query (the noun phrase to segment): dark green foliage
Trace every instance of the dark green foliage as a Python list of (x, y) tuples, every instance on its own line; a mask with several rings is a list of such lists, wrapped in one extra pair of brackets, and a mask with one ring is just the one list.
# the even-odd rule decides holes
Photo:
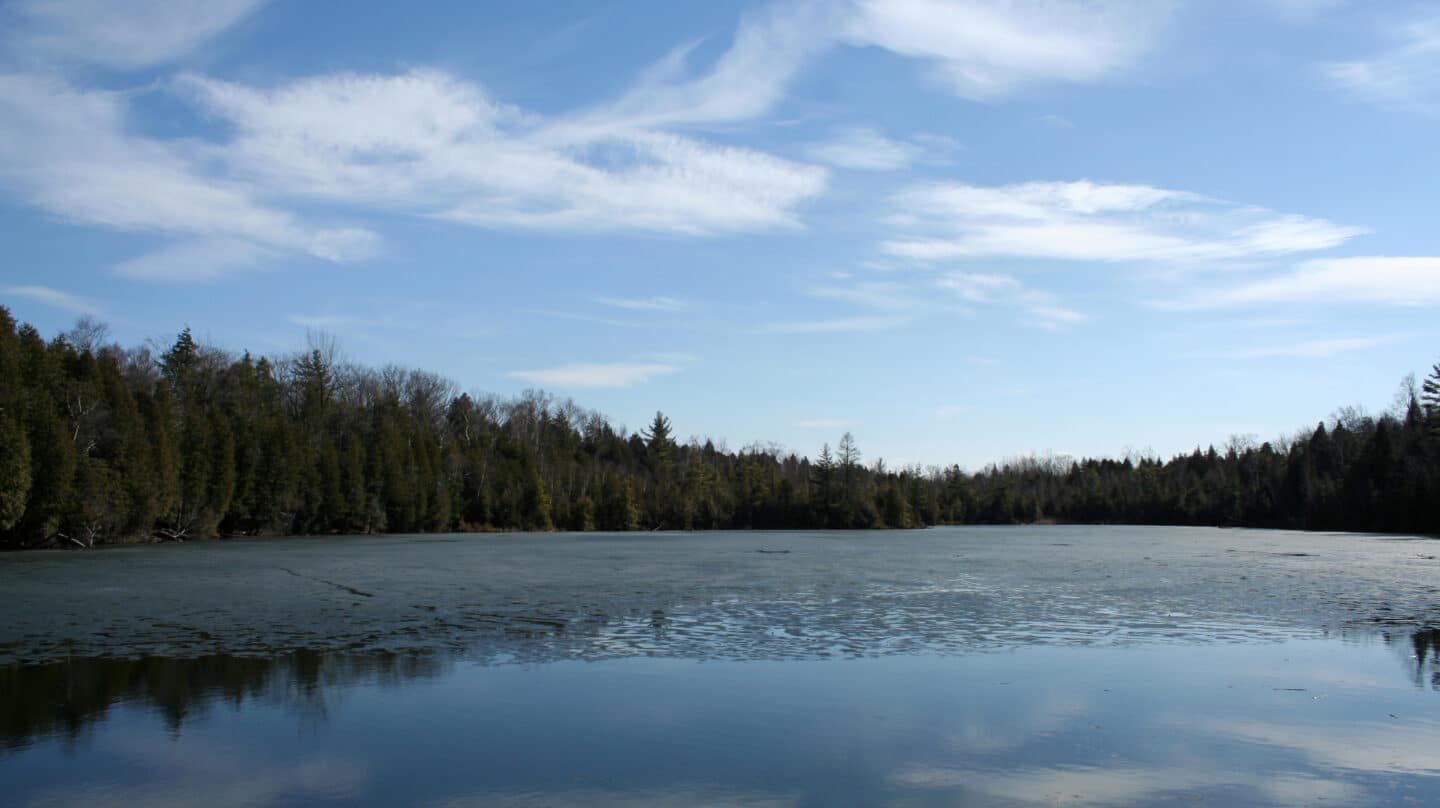
[(31, 470), (31, 453), (28, 437), (24, 429), (8, 413), (0, 413), (0, 532), (7, 531), (14, 527), (25, 514), (29, 492), (32, 485)]
[(24, 515), (32, 482), (32, 463), (30, 443), (24, 421), (27, 386), (23, 383), (20, 344), (13, 319), (7, 309), (0, 305), (0, 531), (7, 531), (14, 527)]
[(0, 306), (0, 545), (20, 547), (231, 535), (479, 530), (598, 530), (766, 528), (901, 528), (950, 523), (1013, 524), (1038, 520), (1256, 526), (1287, 528), (1440, 532), (1440, 365), (1397, 414), (1372, 419), (1349, 411), (1280, 447), (1243, 441), (1170, 459), (1023, 460), (966, 475), (959, 467), (887, 469), (882, 460), (866, 466), (852, 434), (823, 447), (815, 461), (759, 444), (731, 453), (708, 442), (679, 443), (669, 419), (659, 412), (641, 433), (627, 434), (597, 414), (532, 390), (513, 400), (457, 394), (452, 383), (431, 374), (394, 367), (372, 370), (345, 364), (327, 344), (285, 360), (233, 356), (196, 342), (187, 328), (162, 355), (101, 344), (105, 328), (89, 321), (48, 343)]
[(1436, 363), (1432, 368), (1431, 372), (1423, 382), (1421, 399), (1419, 403), (1423, 405), (1423, 413), (1430, 432), (1435, 435), (1440, 435), (1440, 363)]

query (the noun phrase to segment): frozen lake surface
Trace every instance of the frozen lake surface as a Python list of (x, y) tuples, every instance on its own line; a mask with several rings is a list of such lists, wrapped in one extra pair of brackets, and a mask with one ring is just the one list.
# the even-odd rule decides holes
[(410, 536), (264, 540), (0, 555), (0, 788), (9, 804), (279, 805), (306, 802), (438, 805), (1164, 805), (1440, 805), (1440, 542), (1420, 538), (1172, 528), (1015, 527), (888, 532)]

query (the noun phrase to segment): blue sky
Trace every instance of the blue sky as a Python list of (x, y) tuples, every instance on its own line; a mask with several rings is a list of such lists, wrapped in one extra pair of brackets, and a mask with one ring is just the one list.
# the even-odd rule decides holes
[(1423, 371), (1440, 355), (1440, 230), (1435, 225), (1440, 127), (1440, 5), (1329, 0), (1092, 0), (837, 0), (833, 2), (391, 3), (135, 0), (21, 0), (0, 5), (0, 301), (50, 335), (93, 313), (125, 344), (172, 337), (183, 326), (226, 348), (281, 355), (304, 347), (308, 330), (333, 333), (350, 359), (439, 370), (467, 389), (508, 394), (539, 386), (637, 428), (663, 408), (681, 434), (777, 443), (806, 454), (850, 429), (867, 457), (898, 463), (983, 463), (1029, 453), (1179, 452), (1246, 433), (1275, 439), (1351, 403), (1384, 410), (1405, 373)]

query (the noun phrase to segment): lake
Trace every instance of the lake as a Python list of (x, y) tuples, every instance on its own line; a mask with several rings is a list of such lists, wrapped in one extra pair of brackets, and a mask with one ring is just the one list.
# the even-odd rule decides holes
[(295, 538), (0, 555), (0, 792), (6, 805), (284, 805), (300, 803), (451, 805), (1440, 805), (1440, 542), (1412, 537), (1174, 528), (1038, 526), (840, 533), (536, 534)]

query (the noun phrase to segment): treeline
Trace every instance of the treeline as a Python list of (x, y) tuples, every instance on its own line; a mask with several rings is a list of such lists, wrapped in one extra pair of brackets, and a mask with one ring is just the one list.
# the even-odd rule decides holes
[(1316, 530), (1440, 533), (1440, 368), (1438, 364), (1423, 405), (1416, 395), (1402, 413), (1371, 417), (1349, 411), (1303, 435), (1277, 443), (1235, 440), (1221, 452), (1212, 447), (1162, 461), (1157, 458), (1056, 461), (1028, 460), (990, 469), (972, 479), (979, 511), (969, 512), (969, 522), (1017, 523), (1047, 520), (1078, 523), (1149, 524), (1252, 527)]
[(376, 370), (348, 364), (325, 341), (296, 356), (280, 359), (231, 354), (196, 342), (187, 328), (170, 345), (127, 349), (107, 342), (105, 328), (89, 320), (48, 341), (0, 307), (0, 544), (27, 547), (217, 536), (438, 531), (917, 527), (941, 523), (1121, 522), (1440, 532), (1440, 365), (1400, 418), (1349, 416), (1284, 445), (1240, 445), (1160, 460), (1019, 461), (969, 475), (957, 467), (887, 469), (882, 460), (866, 465), (852, 435), (811, 459), (760, 445), (732, 452), (707, 441), (679, 442), (663, 414), (638, 434), (616, 428), (597, 413), (533, 390), (513, 399), (457, 393), (454, 383), (434, 374), (391, 366)]
[(853, 439), (846, 436), (837, 455), (814, 462), (759, 446), (731, 453), (706, 442), (679, 443), (662, 414), (643, 433), (627, 434), (596, 413), (533, 390), (513, 400), (457, 393), (454, 383), (434, 374), (391, 366), (376, 370), (340, 362), (331, 344), (283, 360), (232, 354), (196, 342), (187, 328), (168, 346), (127, 349), (106, 342), (104, 327), (87, 320), (49, 341), (0, 307), (0, 542), (22, 547), (214, 536), (477, 530), (594, 530), (918, 526), (936, 521), (926, 482), (910, 472), (892, 473), (864, 467)]

